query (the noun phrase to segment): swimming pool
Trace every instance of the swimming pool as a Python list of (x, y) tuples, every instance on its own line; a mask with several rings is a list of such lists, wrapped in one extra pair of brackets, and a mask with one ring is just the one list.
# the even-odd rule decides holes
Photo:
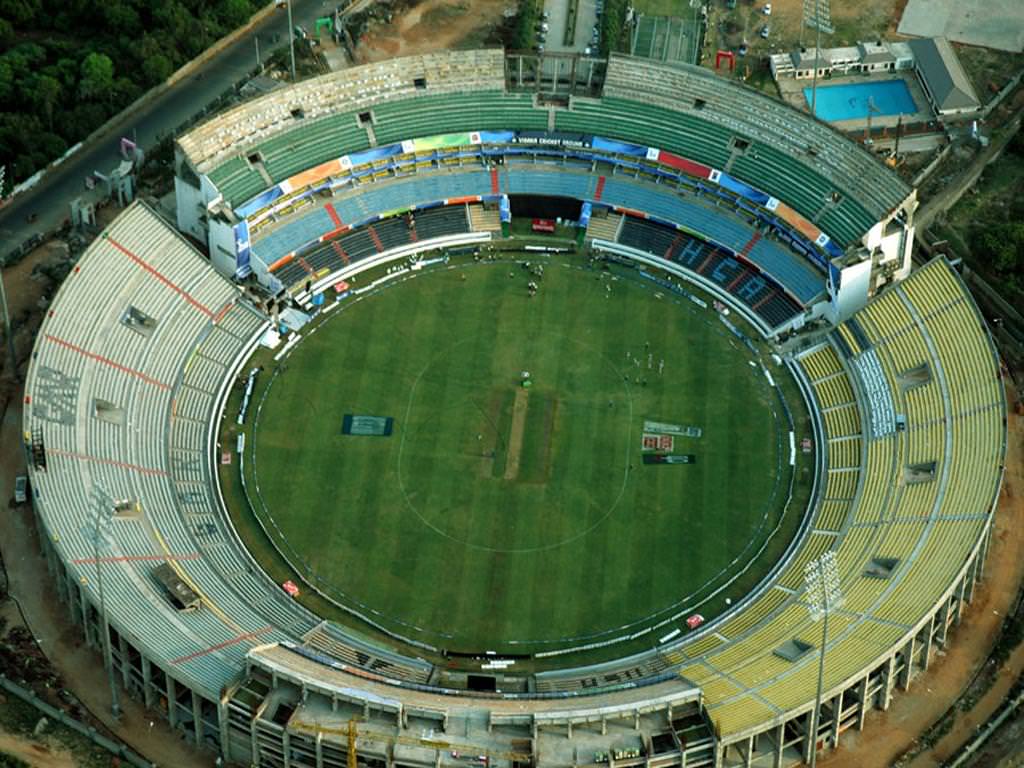
[[(818, 117), (829, 122), (854, 119), (866, 119), (868, 110), (868, 100), (871, 99), (874, 106), (873, 115), (878, 116), (915, 113), (917, 107), (905, 82), (900, 79), (822, 86), (818, 86), (816, 108)], [(809, 108), (812, 100), (811, 88), (804, 88), (803, 93)]]

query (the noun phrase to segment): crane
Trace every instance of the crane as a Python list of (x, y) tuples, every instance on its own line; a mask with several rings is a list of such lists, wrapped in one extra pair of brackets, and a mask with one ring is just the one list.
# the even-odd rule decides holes
[(891, 155), (886, 162), (889, 167), (894, 168), (899, 165), (899, 147), (902, 130), (902, 114), (899, 115), (896, 131), (895, 146)]
[(348, 721), (347, 746), (347, 768), (357, 768), (357, 755), (356, 748), (357, 726), (357, 719), (354, 717)]
[(881, 110), (874, 104), (873, 97), (869, 97), (867, 103), (867, 122), (865, 132), (864, 140), (863, 142), (866, 147), (873, 143), (871, 137), (872, 113), (881, 113)]

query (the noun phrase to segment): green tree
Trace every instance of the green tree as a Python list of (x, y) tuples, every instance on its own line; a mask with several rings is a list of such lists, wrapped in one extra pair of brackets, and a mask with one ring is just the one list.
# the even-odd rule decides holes
[(40, 0), (0, 0), (0, 18), (6, 19), (12, 22), (14, 25), (23, 26), (31, 24), (36, 21), (41, 9), (41, 5)]
[(247, 21), (252, 11), (250, 4), (248, 0), (222, 0), (219, 4), (218, 15), (223, 25), (229, 30), (240, 26)]
[(3, 58), (0, 58), (0, 103), (9, 104), (15, 91), (16, 85), (16, 79), (14, 71), (10, 63)]
[(114, 72), (113, 63), (109, 57), (102, 53), (92, 52), (84, 59), (81, 66), (81, 79), (79, 83), (79, 93), (84, 99), (108, 100), (114, 81)]
[(0, 48), (6, 48), (15, 38), (15, 31), (12, 23), (7, 19), (0, 17)]
[(105, 0), (100, 6), (105, 22), (110, 29), (121, 34), (135, 35), (141, 31), (141, 24), (139, 16), (135, 9), (128, 4), (114, 0)]
[(162, 53), (157, 53), (146, 58), (142, 65), (143, 75), (144, 73), (147, 85), (152, 86), (159, 84), (168, 78), (174, 70), (174, 68), (170, 60)]
[(46, 118), (49, 130), (53, 131), (53, 111), (60, 99), (62, 92), (61, 83), (53, 77), (45, 74), (35, 78), (32, 90), (32, 99), (37, 108)]

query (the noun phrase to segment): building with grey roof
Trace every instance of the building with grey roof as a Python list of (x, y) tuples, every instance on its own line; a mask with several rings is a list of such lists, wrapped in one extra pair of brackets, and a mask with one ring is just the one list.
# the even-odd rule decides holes
[(909, 44), (914, 55), (915, 68), (927, 96), (937, 115), (944, 116), (975, 112), (980, 106), (980, 102), (971, 83), (964, 70), (955, 51), (945, 37), (911, 40)]

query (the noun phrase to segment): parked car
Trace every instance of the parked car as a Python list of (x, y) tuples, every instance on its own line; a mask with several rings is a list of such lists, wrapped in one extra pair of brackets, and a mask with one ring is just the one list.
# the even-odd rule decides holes
[(20, 475), (16, 477), (15, 483), (14, 498), (16, 504), (24, 504), (27, 500), (28, 477), (24, 475)]
[(769, 38), (770, 30), (768, 25), (763, 26), (760, 31), (760, 36), (765, 39)]
[(771, 15), (772, 11), (772, 4), (769, 2), (763, 6), (762, 11), (763, 15)]

